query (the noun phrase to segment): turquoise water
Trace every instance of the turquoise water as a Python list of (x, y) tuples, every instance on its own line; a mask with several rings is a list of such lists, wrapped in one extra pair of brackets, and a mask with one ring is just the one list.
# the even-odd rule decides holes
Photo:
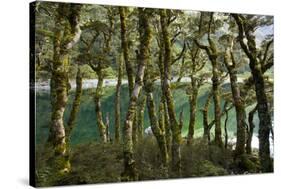
[[(80, 110), (78, 114), (76, 124), (71, 136), (71, 144), (74, 145), (99, 140), (99, 137), (97, 128), (93, 97), (94, 95), (94, 89), (85, 89), (82, 94)], [(41, 91), (36, 93), (36, 140), (37, 144), (43, 144), (47, 139), (51, 117), (51, 110), (49, 94), (50, 93)], [(189, 121), (189, 105), (188, 98), (185, 92), (185, 89), (178, 89), (173, 91), (174, 98), (177, 116), (179, 116), (181, 109), (183, 109), (184, 117), (184, 125), (182, 131), (184, 137), (187, 133)], [(104, 93), (102, 99), (102, 108), (104, 117), (108, 111), (110, 117), (110, 132), (113, 137), (114, 133), (114, 109), (115, 91), (115, 87), (104, 87)], [(121, 94), (121, 126), (123, 125), (129, 99), (127, 85), (122, 85)], [(200, 90), (198, 101), (197, 110), (203, 107), (207, 97), (207, 92), (211, 89), (205, 87)], [(195, 136), (202, 136), (203, 132), (202, 123), (202, 116), (200, 111), (197, 111)], [(236, 123), (234, 110), (229, 112), (228, 130), (230, 134), (235, 133), (235, 129)], [(73, 99), (73, 92), (71, 92), (65, 114), (65, 120), (67, 120)], [(160, 87), (156, 85), (154, 97), (156, 103), (159, 104), (161, 94)], [(150, 126), (147, 110), (145, 110), (144, 124), (145, 128)], [(209, 112), (209, 120), (213, 120), (213, 105), (211, 105)], [(222, 119), (222, 127), (224, 124), (224, 116)]]

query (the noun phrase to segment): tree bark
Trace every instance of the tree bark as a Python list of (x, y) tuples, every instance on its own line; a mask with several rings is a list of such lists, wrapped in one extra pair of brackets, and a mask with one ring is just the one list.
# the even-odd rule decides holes
[(138, 176), (136, 172), (135, 161), (133, 157), (133, 152), (132, 131), (133, 123), (136, 111), (136, 107), (139, 94), (142, 87), (143, 80), (145, 68), (149, 58), (149, 51), (151, 39), (151, 32), (149, 20), (150, 15), (149, 14), (149, 9), (138, 8), (139, 16), (139, 23), (140, 45), (140, 53), (138, 59), (138, 68), (134, 87), (131, 95), (125, 122), (124, 129), (124, 142), (123, 146), (124, 158), (124, 171), (122, 174), (122, 180), (137, 180)]
[(165, 130), (162, 130), (162, 128), (160, 128), (156, 113), (154, 100), (153, 95), (152, 87), (152, 83), (148, 82), (145, 82), (145, 87), (147, 99), (147, 104), (148, 112), (150, 120), (151, 128), (155, 137), (156, 137), (160, 151), (162, 162), (163, 166), (167, 168), (168, 162), (168, 154), (166, 140), (165, 134)]
[(254, 132), (255, 124), (253, 123), (254, 115), (255, 114), (257, 110), (257, 106), (255, 106), (254, 109), (251, 110), (248, 115), (248, 121), (249, 127), (247, 140), (246, 145), (246, 150), (247, 154), (251, 154), (252, 152), (252, 145), (251, 147), (253, 132)]
[[(172, 147), (172, 137), (170, 121), (169, 116), (167, 104), (165, 96), (164, 87), (164, 81), (165, 79), (163, 58), (164, 50), (163, 36), (164, 35), (160, 34), (160, 39), (158, 44), (159, 46), (158, 66), (159, 67), (162, 92), (161, 101), (159, 106), (159, 110), (162, 110), (163, 107), (164, 122), (164, 126), (166, 135), (167, 151), (168, 150), (169, 157), (170, 156)], [(161, 120), (161, 117), (160, 118)], [(169, 159), (170, 161), (170, 158)]]
[(106, 134), (107, 142), (110, 142), (111, 141), (110, 134), (110, 121), (109, 112), (106, 113), (106, 119), (105, 117), (106, 122), (105, 120), (106, 130)]
[(82, 75), (79, 65), (78, 68), (76, 76), (76, 88), (74, 100), (72, 106), (71, 113), (70, 111), (70, 116), (68, 120), (68, 126), (66, 130), (66, 138), (69, 142), (70, 140), (70, 136), (73, 129), (75, 125), (75, 123), (79, 109), (80, 104), (81, 100), (82, 92)]
[(129, 51), (128, 42), (127, 23), (126, 14), (127, 8), (123, 7), (119, 7), (119, 11), (121, 28), (121, 45), (123, 53), (124, 62), (125, 62), (126, 71), (128, 79), (129, 92), (129, 96), (131, 96), (134, 86), (134, 77), (133, 75), (134, 73), (132, 64), (129, 59)]
[(191, 77), (192, 93), (189, 99), (190, 105), (190, 115), (188, 135), (187, 140), (187, 144), (191, 144), (193, 139), (194, 134), (194, 130), (196, 118), (196, 114), (197, 102), (198, 91), (197, 82), (192, 73)]
[(51, 88), (52, 94), (55, 90), (55, 101), (53, 98), (52, 105), (52, 111), (50, 131), (49, 140), (53, 144), (54, 150), (54, 154), (53, 159), (49, 165), (54, 168), (54, 171), (63, 174), (69, 172), (71, 168), (69, 157), (66, 152), (67, 152), (66, 136), (63, 118), (66, 106), (68, 99), (68, 92), (69, 88), (68, 83), (68, 75), (69, 57), (69, 53), (72, 48), (80, 37), (81, 31), (79, 25), (79, 16), (81, 5), (59, 4), (57, 11), (57, 15), (55, 19), (56, 27), (54, 33), (54, 53), (53, 58), (52, 83), (51, 87), (55, 87), (55, 89)]
[(120, 116), (121, 106), (120, 97), (122, 81), (123, 67), (123, 62), (121, 56), (120, 58), (118, 68), (118, 76), (116, 88), (115, 101), (115, 139), (116, 143), (119, 143), (120, 141), (120, 122), (121, 124)]
[(228, 102), (225, 102), (224, 107), (224, 111), (226, 112), (224, 126), (225, 137), (225, 141), (224, 145), (225, 149), (227, 149), (228, 143), (228, 132), (227, 128), (228, 116), (228, 109), (227, 111)]
[[(162, 102), (164, 107), (164, 120), (165, 126), (166, 140), (169, 157), (171, 155), (172, 145), (172, 137), (171, 128), (169, 116), (167, 105), (166, 101), (164, 100), (166, 99), (162, 99), (165, 101)], [(162, 98), (164, 98), (163, 96)], [(170, 158), (169, 159), (170, 161)]]
[[(219, 67), (217, 59), (218, 55), (217, 49), (215, 44), (211, 38), (210, 35), (210, 33), (208, 33), (208, 38), (209, 46), (205, 46), (200, 44), (196, 39), (195, 42), (199, 48), (204, 49), (206, 52), (212, 65), (212, 89), (214, 105), (215, 121), (215, 142), (217, 146), (222, 147), (223, 147), (222, 139), (221, 134), (221, 117), (220, 98), (220, 93), (219, 89), (220, 85), (219, 78), (220, 76), (219, 71)], [(212, 17), (211, 15), (210, 22), (212, 21)]]
[(208, 119), (208, 114), (209, 108), (211, 101), (212, 97), (212, 93), (210, 92), (208, 95), (208, 96), (203, 109), (201, 110), (203, 115), (203, 125), (204, 129), (203, 138), (204, 140), (208, 141), (208, 145), (210, 142), (210, 129)]
[[(270, 157), (270, 145), (269, 138), (270, 130), (272, 126), (271, 123), (271, 119), (270, 112), (268, 107), (268, 103), (267, 96), (265, 90), (265, 85), (263, 75), (263, 73), (261, 69), (261, 65), (257, 57), (257, 52), (255, 40), (255, 36), (253, 35), (253, 31), (251, 31), (251, 23), (246, 21), (242, 15), (232, 14), (238, 27), (239, 34), (238, 39), (243, 50), (249, 58), (249, 63), (254, 82), (257, 101), (259, 121), (259, 156), (262, 168), (262, 172), (273, 172), (273, 163)], [(244, 35), (248, 41), (245, 45), (244, 39)]]
[(103, 143), (105, 143), (108, 141), (107, 137), (106, 126), (103, 121), (103, 117), (102, 113), (101, 102), (100, 98), (101, 98), (103, 90), (103, 84), (104, 76), (102, 70), (97, 70), (96, 72), (98, 76), (98, 80), (97, 87), (95, 93), (94, 100), (95, 104), (95, 108), (97, 123), (100, 136), (100, 138)]
[(237, 138), (236, 143), (235, 154), (236, 156), (240, 156), (244, 154), (245, 150), (245, 145), (246, 119), (246, 113), (244, 103), (241, 97), (240, 93), (240, 89), (238, 85), (237, 78), (236, 64), (232, 51), (228, 48), (226, 52), (225, 53), (224, 62), (228, 71), (230, 79), (231, 88), (233, 101), (235, 107), (236, 115), (237, 127), (236, 125), (237, 133)]
[(162, 33), (163, 42), (164, 50), (164, 80), (163, 85), (162, 87), (165, 95), (167, 106), (170, 122), (172, 133), (172, 170), (178, 178), (179, 177), (181, 176), (181, 152), (180, 148), (181, 140), (181, 133), (180, 126), (176, 118), (175, 109), (174, 105), (173, 98), (170, 86), (170, 81), (171, 59), (171, 49), (169, 33), (168, 28), (168, 22), (166, 12), (166, 10), (162, 9), (164, 10), (160, 10), (160, 18)]
[(136, 117), (138, 118), (137, 121), (137, 133), (138, 141), (142, 141), (143, 140), (144, 128), (144, 114), (146, 102), (146, 95), (141, 95), (138, 103), (137, 112)]

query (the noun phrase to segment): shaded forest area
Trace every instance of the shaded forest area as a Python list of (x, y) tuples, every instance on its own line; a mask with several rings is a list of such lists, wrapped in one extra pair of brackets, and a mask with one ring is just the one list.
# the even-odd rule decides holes
[[(273, 153), (270, 142), (274, 140), (273, 119), (273, 16), (268, 16), (177, 10), (62, 3), (46, 2), (37, 2), (31, 5), (35, 13), (35, 21), (36, 121), (36, 186), (44, 186), (149, 180), (159, 179), (179, 178), (273, 172)], [(258, 134), (258, 148), (251, 147), (254, 134)], [(84, 87), (85, 80), (95, 83), (93, 87)], [(46, 91), (40, 89), (40, 85), (48, 85)], [(115, 83), (109, 86), (109, 78)]]

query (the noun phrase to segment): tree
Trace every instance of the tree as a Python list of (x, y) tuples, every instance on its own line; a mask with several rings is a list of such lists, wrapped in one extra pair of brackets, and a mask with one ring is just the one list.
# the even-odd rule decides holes
[(146, 93), (146, 97), (148, 113), (150, 121), (151, 128), (153, 133), (156, 138), (160, 151), (162, 163), (167, 175), (168, 171), (168, 166), (169, 156), (167, 146), (165, 131), (165, 129), (163, 121), (158, 119), (156, 112), (156, 108), (153, 94), (154, 88), (154, 83), (155, 78), (153, 78), (153, 74), (152, 73), (153, 69), (152, 65), (147, 65), (149, 66), (145, 73), (144, 86), (145, 91)]
[(137, 57), (138, 63), (138, 67), (136, 76), (135, 83), (132, 93), (130, 97), (129, 105), (125, 121), (124, 130), (124, 142), (123, 146), (124, 158), (124, 171), (122, 174), (122, 180), (137, 180), (138, 176), (136, 172), (135, 161), (133, 157), (133, 150), (132, 131), (133, 123), (135, 115), (136, 109), (136, 105), (139, 95), (139, 93), (142, 87), (143, 80), (145, 68), (146, 65), (150, 56), (149, 51), (151, 39), (151, 31), (149, 19), (151, 14), (150, 9), (144, 8), (138, 8), (139, 20), (139, 33), (140, 39), (139, 56)]
[(121, 54), (119, 58), (118, 71), (118, 76), (116, 88), (115, 99), (115, 140), (118, 144), (120, 140), (120, 121), (121, 123), (120, 116), (121, 106), (120, 101), (120, 97), (122, 81), (123, 67), (123, 60), (121, 56)]
[(130, 61), (129, 56), (128, 38), (127, 27), (127, 23), (126, 12), (128, 12), (127, 8), (125, 7), (119, 7), (120, 20), (121, 28), (121, 45), (124, 59), (126, 70), (127, 75), (128, 79), (129, 91), (129, 95), (130, 97), (134, 87), (134, 80), (133, 73), (134, 75), (133, 67)]
[(171, 73), (171, 47), (168, 26), (169, 21), (167, 15), (167, 10), (163, 9), (159, 10), (160, 14), (160, 18), (162, 37), (163, 41), (164, 53), (163, 65), (164, 69), (164, 79), (162, 87), (163, 92), (165, 96), (166, 100), (170, 123), (172, 134), (172, 168), (176, 175), (179, 176), (181, 175), (181, 153), (180, 148), (181, 140), (181, 129), (176, 117), (174, 103), (170, 85)]
[(232, 92), (233, 101), (235, 108), (236, 113), (237, 129), (237, 138), (235, 152), (236, 156), (240, 156), (244, 154), (245, 150), (245, 143), (246, 123), (246, 114), (244, 102), (240, 94), (240, 89), (238, 85), (237, 77), (237, 73), (238, 65), (236, 62), (233, 51), (233, 44), (234, 40), (232, 36), (227, 36), (230, 38), (226, 41), (230, 44), (230, 47), (226, 47), (226, 50), (224, 56), (224, 63), (228, 71), (230, 79), (231, 90)]
[(75, 125), (75, 122), (77, 118), (77, 115), (78, 113), (81, 100), (82, 92), (82, 75), (81, 71), (80, 66), (78, 66), (76, 78), (76, 86), (75, 95), (72, 106), (69, 118), (67, 124), (68, 127), (66, 129), (66, 138), (69, 142), (70, 140), (71, 131), (73, 130), (73, 129)]
[(206, 51), (207, 54), (212, 65), (212, 89), (214, 105), (215, 119), (215, 142), (218, 146), (222, 147), (221, 128), (221, 112), (220, 103), (219, 84), (219, 76), (220, 78), (219, 69), (219, 64), (217, 60), (218, 56), (218, 50), (214, 42), (211, 37), (211, 25), (213, 21), (213, 13), (210, 13), (208, 27), (207, 39), (209, 44), (209, 46), (201, 45), (197, 39), (195, 39), (195, 43), (199, 46), (198, 47)]
[(196, 118), (197, 108), (197, 101), (198, 93), (200, 88), (205, 82), (207, 78), (208, 74), (209, 73), (203, 73), (199, 74), (200, 71), (204, 68), (206, 61), (204, 60), (204, 56), (201, 51), (195, 44), (191, 42), (187, 42), (187, 45), (189, 54), (191, 61), (191, 65), (186, 69), (189, 70), (189, 76), (191, 80), (191, 86), (188, 85), (186, 92), (189, 96), (190, 112), (190, 117), (188, 131), (187, 142), (188, 144), (192, 143), (193, 138), (194, 134), (194, 130)]
[(81, 5), (73, 4), (59, 4), (57, 10), (57, 14), (55, 18), (56, 28), (54, 32), (54, 49), (53, 64), (52, 79), (51, 83), (54, 84), (50, 87), (54, 87), (55, 95), (51, 120), (50, 133), (49, 139), (52, 143), (54, 147), (54, 155), (52, 163), (52, 167), (61, 174), (69, 172), (71, 167), (69, 160), (69, 157), (67, 153), (67, 146), (65, 138), (65, 129), (63, 117), (68, 97), (69, 86), (68, 81), (68, 75), (67, 69), (69, 65), (69, 54), (74, 45), (77, 43), (80, 37), (81, 33), (79, 22), (79, 14), (81, 9)]
[(251, 147), (253, 132), (254, 132), (255, 124), (253, 123), (254, 115), (257, 110), (257, 106), (255, 106), (248, 114), (248, 120), (249, 128), (248, 135), (246, 143), (246, 152), (249, 154), (253, 153), (252, 152), (252, 147)]
[[(262, 172), (273, 172), (273, 165), (270, 157), (269, 138), (270, 131), (271, 125), (271, 118), (268, 106), (268, 101), (267, 96), (265, 90), (265, 84), (261, 67), (266, 64), (268, 51), (261, 52), (262, 59), (259, 58), (259, 53), (257, 49), (256, 44), (254, 32), (256, 28), (269, 23), (273, 21), (266, 18), (263, 21), (263, 17), (253, 16), (247, 16), (236, 14), (232, 14), (233, 19), (234, 18), (238, 28), (239, 33), (238, 38), (241, 47), (249, 59), (249, 64), (251, 71), (252, 76), (254, 81), (257, 101), (259, 121), (259, 157), (261, 162)], [(269, 40), (268, 45), (272, 44), (273, 40)], [(247, 43), (243, 40), (246, 38), (247, 39)]]

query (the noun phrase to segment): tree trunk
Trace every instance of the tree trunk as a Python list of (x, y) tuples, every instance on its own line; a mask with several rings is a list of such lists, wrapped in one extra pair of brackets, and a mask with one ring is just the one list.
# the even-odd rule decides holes
[(160, 128), (155, 109), (154, 99), (153, 98), (153, 94), (151, 90), (146, 90), (147, 94), (147, 105), (150, 122), (153, 133), (157, 140), (160, 151), (162, 162), (163, 166), (167, 168), (168, 162), (168, 154), (166, 141), (165, 134), (165, 130), (163, 130)]
[[(245, 151), (245, 141), (246, 123), (245, 118), (246, 120), (246, 114), (243, 100), (242, 99), (240, 94), (240, 90), (237, 82), (237, 78), (236, 63), (233, 56), (232, 52), (228, 52), (231, 50), (227, 50), (226, 54), (225, 52), (224, 62), (228, 70), (229, 75), (230, 79), (231, 88), (234, 106), (235, 106), (236, 115), (237, 127), (236, 125), (237, 133), (237, 138), (235, 151), (235, 155), (237, 156), (241, 156)], [(232, 65), (229, 63), (232, 62)]]
[(208, 96), (203, 109), (201, 110), (203, 115), (203, 125), (204, 129), (203, 138), (204, 140), (208, 141), (208, 145), (210, 142), (210, 130), (208, 120), (209, 112), (208, 114), (210, 104), (211, 102), (212, 97), (212, 93), (210, 92), (208, 95)]
[(224, 107), (224, 111), (226, 112), (224, 126), (225, 137), (225, 141), (224, 145), (225, 149), (227, 149), (228, 143), (228, 132), (227, 128), (228, 116), (228, 112), (227, 108), (228, 104), (229, 103), (225, 102)]
[(110, 142), (111, 141), (110, 132), (110, 121), (109, 112), (107, 112), (106, 115), (106, 120), (105, 118), (106, 122), (105, 120), (106, 130), (106, 134), (107, 142)]
[[(265, 85), (263, 75), (263, 73), (261, 69), (261, 65), (257, 57), (257, 51), (256, 47), (255, 36), (251, 33), (254, 33), (248, 28), (251, 28), (250, 22), (247, 22), (247, 20), (243, 20), (243, 16), (235, 14), (232, 14), (235, 20), (238, 27), (239, 34), (238, 39), (242, 48), (248, 57), (249, 59), (249, 63), (254, 82), (257, 101), (257, 106), (259, 121), (259, 156), (262, 168), (262, 172), (273, 172), (273, 163), (270, 157), (270, 142), (269, 140), (270, 130), (272, 126), (271, 123), (271, 119), (270, 112), (268, 106), (268, 102), (265, 89)], [(245, 44), (244, 39), (244, 34), (247, 39), (247, 44)], [(249, 29), (245, 31), (245, 27)]]
[(159, 52), (158, 61), (158, 65), (160, 72), (160, 77), (162, 90), (162, 94), (161, 99), (159, 110), (163, 109), (161, 107), (160, 109), (161, 105), (163, 107), (164, 121), (164, 125), (166, 136), (167, 149), (168, 151), (169, 156), (170, 156), (172, 147), (172, 138), (170, 122), (168, 110), (167, 104), (165, 96), (164, 87), (164, 81), (165, 79), (163, 58), (164, 50), (163, 37), (161, 33), (160, 37), (161, 39), (159, 45)]
[(122, 180), (137, 180), (138, 176), (136, 172), (135, 161), (133, 157), (133, 152), (132, 131), (133, 123), (136, 111), (137, 102), (140, 90), (141, 90), (143, 81), (145, 67), (148, 61), (149, 57), (149, 51), (151, 39), (151, 31), (149, 21), (149, 9), (139, 8), (139, 22), (140, 44), (140, 53), (138, 59), (138, 68), (134, 87), (130, 99), (124, 127), (124, 143), (123, 147), (124, 157), (124, 171), (122, 174)]
[[(165, 102), (162, 102), (164, 106), (164, 120), (165, 126), (166, 140), (168, 152), (169, 156), (170, 156), (172, 148), (172, 137), (171, 128), (169, 116), (168, 111), (167, 104), (164, 98), (164, 101)], [(163, 98), (165, 97), (161, 97)], [(170, 158), (169, 159), (170, 161)]]
[[(210, 35), (210, 33), (208, 33), (208, 41), (210, 46), (205, 46), (200, 44), (197, 40), (195, 41), (199, 48), (203, 49), (205, 50), (212, 65), (212, 92), (214, 104), (215, 128), (215, 144), (220, 147), (223, 147), (222, 139), (221, 134), (221, 117), (220, 98), (220, 93), (219, 89), (220, 85), (219, 77), (220, 77), (219, 71), (219, 67), (217, 59), (218, 55), (217, 49), (215, 44), (211, 38)], [(212, 16), (210, 20), (211, 22), (212, 20)]]
[(216, 61), (213, 61), (213, 75), (212, 79), (213, 85), (213, 99), (214, 103), (215, 121), (215, 143), (220, 147), (222, 147), (221, 128), (221, 110), (220, 106), (219, 83), (218, 76), (219, 78), (218, 70), (218, 66)]
[(175, 109), (174, 105), (173, 98), (170, 86), (170, 81), (171, 59), (171, 49), (170, 40), (169, 36), (167, 19), (166, 10), (162, 9), (164, 10), (160, 10), (160, 17), (162, 32), (164, 51), (164, 80), (163, 85), (162, 87), (165, 95), (170, 122), (172, 133), (172, 170), (178, 178), (179, 177), (181, 176), (181, 154), (180, 150), (181, 138), (181, 132), (180, 127), (176, 118)]
[(57, 11), (57, 15), (55, 19), (56, 26), (54, 34), (54, 53), (53, 58), (52, 83), (51, 87), (55, 87), (55, 89), (51, 88), (51, 90), (56, 99), (52, 101), (52, 111), (50, 131), (49, 140), (53, 144), (54, 150), (54, 155), (50, 164), (50, 166), (54, 168), (54, 171), (62, 174), (66, 173), (70, 171), (71, 167), (67, 153), (67, 146), (65, 138), (66, 136), (63, 118), (68, 98), (68, 92), (69, 88), (68, 83), (68, 79), (69, 53), (72, 48), (80, 38), (81, 32), (79, 25), (79, 16), (81, 5), (59, 4)]
[(272, 161), (270, 157), (270, 143), (269, 138), (271, 126), (271, 117), (269, 111), (265, 89), (263, 76), (260, 70), (257, 68), (256, 63), (254, 63), (250, 61), (250, 66), (255, 83), (255, 87), (257, 100), (258, 104), (258, 116), (260, 121), (259, 126), (259, 154), (261, 162), (263, 172), (272, 172), (273, 170), (273, 165)]
[(132, 90), (133, 92), (134, 84), (133, 67), (129, 59), (129, 52), (128, 41), (127, 36), (128, 38), (127, 27), (126, 14), (127, 8), (123, 7), (119, 7), (120, 20), (121, 28), (121, 45), (123, 53), (124, 62), (125, 62), (126, 71), (128, 79), (129, 92), (129, 96), (131, 96)]
[(76, 88), (74, 100), (72, 106), (71, 113), (70, 111), (70, 116), (68, 120), (68, 126), (66, 132), (66, 139), (69, 141), (71, 133), (75, 125), (75, 123), (79, 109), (82, 93), (82, 76), (81, 71), (79, 65), (78, 68), (76, 76)]
[(254, 109), (251, 110), (248, 115), (248, 121), (249, 127), (247, 141), (246, 146), (246, 150), (247, 154), (251, 154), (252, 152), (252, 145), (251, 147), (253, 133), (254, 131), (255, 125), (253, 121), (255, 112), (257, 111), (257, 106), (255, 106)]
[(192, 74), (191, 79), (192, 88), (192, 92), (189, 102), (190, 100), (190, 115), (188, 135), (187, 140), (187, 144), (191, 144), (193, 139), (194, 134), (194, 130), (196, 118), (196, 113), (197, 101), (198, 91), (196, 79), (195, 79)]
[(146, 102), (146, 95), (141, 95), (139, 101), (137, 109), (137, 112), (136, 117), (138, 118), (137, 121), (137, 131), (138, 141), (142, 141), (143, 140), (144, 128), (144, 114)]
[(120, 121), (121, 123), (120, 116), (121, 106), (120, 99), (121, 87), (122, 83), (123, 65), (122, 59), (120, 56), (120, 59), (118, 69), (118, 78), (116, 87), (115, 102), (115, 140), (118, 144), (120, 141)]
[(97, 123), (100, 136), (101, 141), (104, 143), (106, 143), (108, 139), (107, 138), (106, 126), (103, 121), (102, 109), (101, 108), (101, 103), (100, 99), (102, 95), (103, 89), (103, 81), (104, 77), (102, 71), (103, 70), (100, 70), (96, 72), (98, 76), (98, 80), (97, 87), (95, 93), (94, 99), (95, 103), (95, 108)]

